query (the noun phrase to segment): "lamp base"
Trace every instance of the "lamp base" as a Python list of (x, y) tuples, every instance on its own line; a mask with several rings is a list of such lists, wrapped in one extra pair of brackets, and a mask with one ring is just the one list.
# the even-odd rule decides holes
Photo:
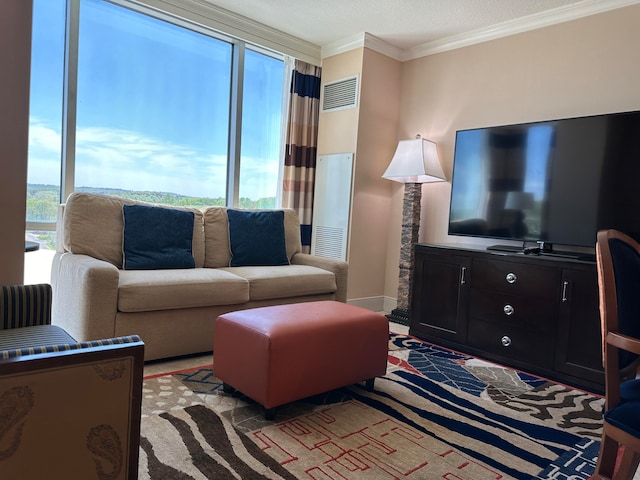
[(406, 310), (397, 308), (393, 309), (391, 313), (386, 315), (389, 321), (403, 325), (408, 326), (410, 325), (409, 316), (409, 312)]

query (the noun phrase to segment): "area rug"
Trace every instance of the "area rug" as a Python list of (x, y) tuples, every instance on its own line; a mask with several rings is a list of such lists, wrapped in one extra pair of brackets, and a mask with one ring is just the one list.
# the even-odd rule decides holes
[(375, 381), (374, 392), (361, 385), (346, 387), (280, 407), (274, 421), (265, 421), (261, 407), (240, 394), (225, 394), (211, 366), (145, 379), (139, 478), (155, 480), (210, 479), (442, 479), (473, 480), (496, 479), (587, 479), (594, 468), (599, 445), (603, 398), (423, 342), (406, 335), (390, 334), (388, 373)]

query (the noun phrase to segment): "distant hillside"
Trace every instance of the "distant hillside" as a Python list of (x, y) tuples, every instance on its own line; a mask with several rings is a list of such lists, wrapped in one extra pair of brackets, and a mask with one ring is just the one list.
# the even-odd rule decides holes
[[(209, 206), (225, 206), (225, 198), (193, 197), (167, 192), (145, 191), (135, 191), (112, 188), (78, 187), (75, 191), (107, 195), (133, 200), (142, 201), (157, 204), (198, 208)], [(59, 202), (59, 186), (39, 184), (27, 184), (27, 221), (34, 222), (55, 222)], [(275, 196), (256, 200), (245, 198), (240, 199), (240, 208), (275, 208)]]

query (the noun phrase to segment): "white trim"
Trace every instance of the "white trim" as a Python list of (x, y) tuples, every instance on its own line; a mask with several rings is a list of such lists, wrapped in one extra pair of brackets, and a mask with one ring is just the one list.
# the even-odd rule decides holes
[(425, 43), (405, 50), (400, 49), (368, 33), (360, 33), (322, 47), (321, 52), (323, 58), (345, 52), (352, 49), (365, 47), (400, 61), (406, 61), (468, 46), (573, 20), (640, 3), (640, 0), (585, 0), (576, 4), (572, 4), (491, 26)]
[(333, 42), (322, 47), (318, 46), (202, 0), (110, 0), (121, 4), (127, 2), (143, 5), (161, 11), (234, 37), (302, 60), (311, 64), (319, 66), (324, 58), (355, 49), (366, 47), (400, 61), (405, 61), (472, 45), (608, 11), (640, 3), (640, 0), (586, 0), (547, 11), (458, 35), (454, 35), (407, 49), (402, 50), (368, 33), (364, 32)]
[[(201, 0), (126, 0), (133, 4), (139, 4), (212, 29), (231, 36), (272, 50), (279, 53), (289, 55), (317, 66), (321, 65), (320, 47), (311, 43), (250, 19)], [(114, 0), (119, 4), (123, 0)]]
[(387, 311), (386, 309), (383, 309), (384, 303), (384, 297), (380, 296), (376, 297), (367, 297), (355, 299), (348, 299), (347, 302), (348, 304), (353, 305), (370, 310), (378, 312)]
[(322, 47), (321, 54), (323, 59), (332, 56), (356, 49), (366, 47), (391, 58), (400, 59), (404, 52), (399, 48), (367, 32), (363, 32), (351, 36), (345, 39), (330, 43)]
[(640, 3), (640, 0), (586, 0), (580, 3), (565, 6), (495, 25), (487, 28), (479, 29), (460, 35), (455, 35), (436, 41), (430, 42), (405, 50), (399, 60), (405, 61), (472, 45), (565, 22)]

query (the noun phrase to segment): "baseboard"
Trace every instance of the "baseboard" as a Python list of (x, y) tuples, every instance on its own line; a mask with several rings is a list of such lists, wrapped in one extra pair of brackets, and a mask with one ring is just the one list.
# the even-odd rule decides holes
[(388, 297), (380, 296), (375, 297), (367, 297), (352, 299), (348, 299), (347, 303), (378, 312), (391, 312), (396, 306), (396, 299)]

